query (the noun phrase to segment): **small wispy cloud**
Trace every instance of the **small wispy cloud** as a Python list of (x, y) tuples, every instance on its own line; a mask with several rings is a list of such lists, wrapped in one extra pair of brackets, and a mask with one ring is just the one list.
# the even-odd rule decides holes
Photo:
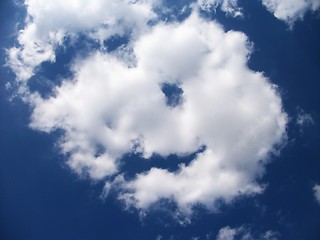
[(233, 228), (229, 226), (224, 227), (220, 229), (217, 236), (216, 235), (216, 240), (233, 240), (237, 239), (246, 240), (279, 240), (281, 235), (278, 232), (271, 230), (261, 233), (257, 233), (253, 234), (250, 228), (244, 225), (244, 226), (237, 227)]
[(298, 109), (298, 113), (296, 119), (296, 124), (300, 127), (306, 126), (307, 125), (311, 125), (315, 124), (314, 120), (311, 115), (311, 114), (306, 113), (303, 109), (299, 108)]
[(313, 189), (315, 198), (318, 202), (320, 205), (320, 185), (319, 184), (315, 184), (317, 185), (314, 185)]

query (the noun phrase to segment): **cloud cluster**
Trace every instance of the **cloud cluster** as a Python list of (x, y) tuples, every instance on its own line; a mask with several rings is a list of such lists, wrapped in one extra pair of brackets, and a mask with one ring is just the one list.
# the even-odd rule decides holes
[[(103, 41), (114, 35), (127, 35), (130, 43), (111, 52), (100, 49), (93, 50), (84, 57), (74, 58), (71, 69), (73, 75), (54, 88), (50, 97), (44, 97), (37, 92), (26, 91), (26, 99), (33, 109), (30, 126), (34, 129), (46, 132), (62, 130), (58, 144), (71, 169), (80, 175), (84, 175), (96, 180), (108, 179), (104, 194), (116, 189), (119, 198), (129, 206), (145, 210), (162, 199), (173, 200), (182, 212), (189, 213), (194, 205), (199, 204), (215, 210), (215, 203), (222, 201), (229, 203), (238, 196), (262, 193), (263, 187), (256, 182), (264, 172), (264, 166), (276, 146), (283, 143), (288, 116), (282, 109), (282, 102), (275, 86), (259, 72), (248, 69), (247, 62), (251, 52), (251, 44), (244, 33), (233, 31), (225, 32), (217, 22), (205, 20), (199, 16), (197, 8), (193, 8), (191, 15), (182, 22), (148, 22), (158, 18), (154, 10), (160, 2), (149, 0), (133, 0), (50, 1), (26, 0), (27, 13), (26, 26), (18, 35), (18, 46), (10, 49), (8, 63), (23, 86), (44, 61), (54, 61), (56, 48), (65, 47), (65, 38), (76, 39), (80, 34), (99, 42), (103, 48)], [(196, 154), (190, 163), (179, 164), (177, 172), (154, 167), (145, 172), (138, 172), (131, 180), (123, 170), (127, 153), (137, 153), (147, 161), (155, 154), (165, 157), (174, 154), (179, 157)], [(236, 15), (237, 7), (235, 0), (207, 1), (198, 0), (200, 8), (222, 5), (222, 10)], [(172, 105), (164, 89), (165, 85), (179, 90)]]
[(63, 46), (64, 42), (67, 37), (76, 38), (79, 33), (84, 34), (93, 39), (102, 42), (109, 37), (113, 35), (122, 35), (132, 31), (136, 34), (146, 28), (148, 22), (156, 16), (152, 9), (156, 5), (156, 1), (148, 0), (140, 0), (136, 1), (128, 0), (122, 0), (118, 1), (114, 0), (85, 0), (81, 1), (71, 0), (70, 1), (58, 0), (53, 1), (47, 0), (25, 0), (25, 6), (27, 11), (26, 24), (25, 28), (19, 31), (18, 40), (19, 46), (9, 49), (9, 64), (20, 80), (28, 80), (34, 73), (35, 68), (45, 61), (55, 61), (55, 51), (57, 47)]
[[(262, 3), (267, 9), (270, 12), (277, 18), (281, 20), (286, 22), (291, 28), (298, 19), (302, 20), (304, 16), (308, 11), (313, 12), (317, 11), (320, 7), (320, 0), (261, 0)], [(216, 10), (218, 7), (222, 11), (231, 16), (235, 17), (243, 15), (243, 11), (241, 7), (239, 7), (238, 0), (197, 0), (197, 4), (202, 10), (209, 11), (213, 9)]]
[[(15, 73), (20, 81), (25, 81), (35, 74), (35, 69), (41, 65), (41, 63), (48, 61), (54, 62), (56, 49), (63, 46), (67, 38), (76, 39), (80, 33), (100, 43), (103, 48), (103, 42), (111, 36), (128, 34), (133, 38), (144, 32), (149, 28), (148, 23), (157, 19), (157, 14), (155, 9), (160, 9), (162, 1), (148, 0), (122, 0), (118, 1), (114, 0), (68, 1), (59, 0), (53, 1), (26, 0), (24, 2), (27, 12), (25, 27), (19, 32), (17, 40), (18, 45), (8, 50), (8, 64)], [(279, 19), (286, 21), (291, 25), (298, 19), (302, 19), (307, 10), (316, 11), (320, 6), (319, 0), (283, 0), (279, 1), (271, 0), (262, 0), (262, 2), (267, 8), (271, 12)], [(238, 0), (198, 0), (185, 7), (196, 6), (203, 10), (210, 10), (219, 8), (224, 12), (233, 16), (238, 16), (242, 15), (242, 11), (238, 4)]]
[[(62, 152), (69, 156), (68, 165), (79, 174), (87, 174), (95, 180), (120, 174), (116, 179), (119, 197), (129, 205), (142, 209), (146, 209), (161, 199), (173, 199), (182, 211), (188, 212), (195, 204), (200, 203), (212, 209), (217, 199), (229, 202), (238, 196), (260, 193), (263, 188), (255, 181), (263, 173), (265, 161), (276, 144), (281, 144), (284, 136), (287, 119), (275, 87), (260, 73), (251, 71), (246, 65), (251, 49), (247, 38), (243, 33), (232, 31), (226, 32), (215, 22), (210, 22), (200, 18), (196, 11), (182, 23), (160, 23), (150, 29), (131, 42), (132, 49), (121, 48), (112, 53), (93, 52), (88, 58), (76, 60), (73, 65), (74, 78), (63, 81), (62, 85), (55, 88), (52, 97), (44, 98), (37, 94), (30, 95), (30, 101), (34, 107), (31, 126), (42, 131), (50, 132), (56, 129), (62, 129), (64, 134), (60, 141)], [(125, 174), (121, 172), (122, 157), (126, 154), (132, 152), (140, 153), (146, 159), (155, 154), (165, 157), (171, 154), (183, 156), (196, 152), (201, 146), (206, 146), (205, 151), (198, 154), (189, 165), (182, 164), (176, 172), (171, 172), (166, 169), (153, 168), (146, 172), (138, 173), (134, 179), (128, 181)], [(165, 83), (175, 85), (182, 89), (182, 101), (174, 107), (168, 105), (161, 86)]]
[(293, 26), (294, 22), (300, 19), (303, 19), (304, 15), (309, 11), (317, 11), (320, 7), (320, 1), (318, 0), (262, 0), (262, 2), (270, 12), (274, 14), (275, 17), (281, 20), (286, 21), (289, 25)]
[[(261, 0), (263, 5), (267, 8), (267, 10), (273, 14), (277, 18), (288, 23), (291, 28), (298, 19), (302, 20), (304, 16), (308, 11), (313, 12), (319, 10), (320, 6), (320, 0)], [(242, 16), (242, 10), (238, 4), (238, 0), (197, 0), (198, 6), (203, 10), (210, 10), (220, 8), (224, 12), (231, 16), (237, 17), (238, 16)]]

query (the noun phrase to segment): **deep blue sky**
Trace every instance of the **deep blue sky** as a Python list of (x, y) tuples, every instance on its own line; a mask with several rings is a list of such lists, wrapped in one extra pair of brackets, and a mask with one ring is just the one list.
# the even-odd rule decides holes
[[(277, 157), (267, 166), (266, 173), (260, 181), (268, 185), (263, 194), (250, 198), (237, 199), (233, 204), (221, 207), (221, 213), (209, 213), (203, 210), (196, 215), (190, 225), (182, 226), (176, 222), (164, 211), (155, 211), (141, 221), (137, 213), (124, 210), (123, 206), (111, 196), (104, 200), (99, 199), (103, 183), (93, 183), (86, 179), (80, 179), (65, 166), (63, 157), (58, 152), (54, 144), (58, 134), (46, 134), (31, 130), (28, 126), (31, 109), (17, 98), (10, 101), (12, 92), (5, 89), (6, 82), (14, 82), (14, 75), (4, 66), (6, 56), (5, 49), (13, 46), (15, 39), (15, 24), (19, 19), (23, 19), (23, 12), (9, 0), (1, 0), (0, 5), (0, 130), (0, 240), (45, 240), (128, 239), (155, 239), (159, 234), (165, 239), (189, 239), (196, 237), (214, 239), (219, 229), (226, 226), (237, 227), (244, 225), (251, 229), (253, 235), (270, 230), (278, 231), (282, 236), (278, 239), (299, 240), (303, 239), (314, 240), (320, 239), (320, 206), (314, 198), (312, 188), (316, 183), (320, 183), (320, 54), (320, 18), (314, 14), (307, 14), (303, 21), (298, 21), (292, 30), (288, 30), (287, 25), (275, 18), (257, 1), (243, 1), (244, 19), (235, 19), (218, 12), (210, 17), (217, 19), (227, 29), (243, 31), (254, 44), (254, 51), (249, 62), (249, 67), (256, 71), (262, 71), (278, 86), (281, 93), (285, 110), (291, 118), (288, 127), (288, 143)], [(311, 114), (315, 123), (300, 127), (294, 123), (300, 108)], [(57, 68), (70, 60), (71, 51), (58, 58)], [(140, 164), (136, 166), (128, 165), (127, 168), (150, 168)], [(50, 77), (50, 66), (48, 72), (42, 74)], [(55, 68), (51, 66), (53, 73)]]

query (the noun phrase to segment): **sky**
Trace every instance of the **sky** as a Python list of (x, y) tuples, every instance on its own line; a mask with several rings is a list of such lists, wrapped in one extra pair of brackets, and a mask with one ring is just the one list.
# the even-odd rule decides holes
[(0, 8), (0, 238), (5, 240), (70, 239), (85, 240), (89, 239), (218, 240), (271, 240), (320, 239), (320, 115), (320, 40), (320, 0), (259, 0), (251, 1), (229, 0), (90, 0), (55, 1), (43, 0), (1, 0)]

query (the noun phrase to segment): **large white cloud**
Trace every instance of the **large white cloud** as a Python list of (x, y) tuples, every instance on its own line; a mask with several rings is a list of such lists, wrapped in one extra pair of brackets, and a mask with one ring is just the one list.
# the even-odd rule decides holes
[(153, 19), (156, 16), (152, 9), (156, 5), (156, 1), (150, 0), (140, 0), (136, 1), (128, 0), (70, 0), (66, 1), (62, 0), (57, 0), (53, 1), (47, 0), (25, 0), (24, 2), (27, 10), (26, 25), (24, 29), (19, 32), (18, 41), (18, 46), (9, 50), (9, 64), (20, 80), (26, 80), (32, 76), (35, 68), (45, 61), (55, 61), (55, 51), (57, 47), (62, 45), (66, 37), (76, 37), (79, 32), (101, 42), (114, 34), (122, 35), (132, 30), (136, 34), (146, 28), (148, 21)]
[[(232, 201), (236, 196), (260, 193), (263, 188), (256, 181), (263, 173), (266, 160), (276, 144), (281, 144), (284, 136), (287, 118), (275, 87), (261, 73), (251, 71), (246, 64), (251, 49), (246, 36), (242, 33), (233, 31), (225, 32), (218, 23), (205, 21), (194, 12), (184, 23), (158, 24), (130, 43), (131, 49), (121, 49), (113, 53), (94, 52), (88, 58), (76, 60), (73, 65), (74, 78), (63, 81), (62, 85), (55, 88), (53, 96), (45, 99), (36, 94), (30, 95), (30, 101), (34, 108), (31, 125), (33, 128), (48, 132), (61, 128), (64, 132), (59, 144), (63, 153), (69, 156), (68, 165), (79, 174), (87, 174), (94, 179), (101, 179), (107, 176), (114, 176), (120, 171), (121, 157), (128, 152), (140, 152), (145, 159), (156, 153), (164, 157), (173, 154), (180, 156), (192, 153), (205, 144), (206, 150), (198, 155), (189, 165), (180, 165), (179, 170), (173, 173), (165, 169), (153, 168), (146, 172), (138, 173), (133, 180), (127, 180), (124, 172), (117, 177), (115, 188), (120, 191), (119, 198), (124, 200), (128, 205), (144, 209), (161, 199), (173, 199), (183, 211), (188, 212), (194, 204), (202, 204), (212, 209), (217, 200)], [(183, 91), (181, 104), (175, 107), (167, 106), (165, 94), (160, 90), (163, 83), (177, 84)], [(108, 183), (108, 191), (113, 187)]]
[(281, 20), (283, 20), (287, 22), (292, 26), (295, 21), (299, 19), (303, 19), (304, 16), (307, 11), (315, 11), (319, 9), (320, 7), (320, 1), (318, 0), (262, 0), (263, 5), (265, 5), (268, 10), (273, 13), (275, 17)]

